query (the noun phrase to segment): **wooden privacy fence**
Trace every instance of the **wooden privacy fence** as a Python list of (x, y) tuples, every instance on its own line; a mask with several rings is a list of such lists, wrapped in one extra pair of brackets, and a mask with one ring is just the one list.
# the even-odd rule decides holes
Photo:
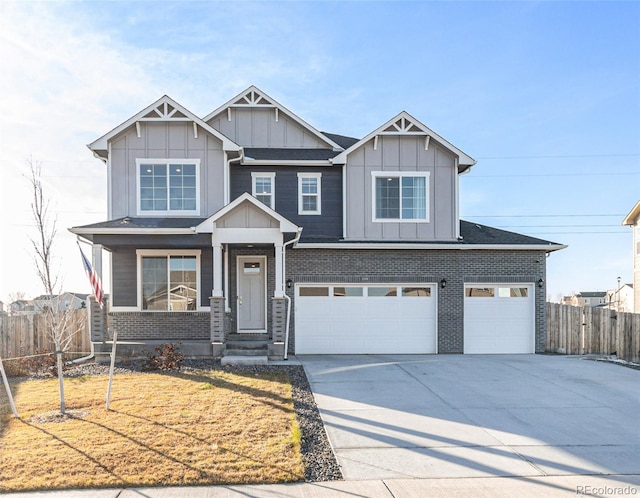
[(551, 303), (547, 303), (546, 352), (562, 352), (575, 355), (590, 354), (616, 355), (618, 358), (634, 362), (640, 362), (640, 314), (622, 313), (602, 308), (578, 307)]
[[(13, 316), (0, 315), (0, 357), (6, 358), (36, 354), (36, 351), (55, 350), (54, 345), (48, 339), (44, 315), (39, 314)], [(68, 349), (71, 352), (88, 352), (90, 348), (88, 314), (88, 309), (79, 309), (72, 312), (71, 323), (72, 330), (80, 330), (74, 336)]]

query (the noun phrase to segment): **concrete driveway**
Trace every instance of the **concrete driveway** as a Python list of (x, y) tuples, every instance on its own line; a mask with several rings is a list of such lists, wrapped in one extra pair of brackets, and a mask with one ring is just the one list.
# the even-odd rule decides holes
[(313, 356), (298, 356), (306, 371), (331, 443), (346, 480), (428, 478), (471, 478), (493, 476), (516, 476), (534, 478), (541, 476), (585, 476), (597, 474), (618, 475), (617, 482), (624, 483), (640, 472), (640, 371), (612, 364), (565, 356), (523, 355), (440, 355), (436, 356), (410, 355), (357, 355)]

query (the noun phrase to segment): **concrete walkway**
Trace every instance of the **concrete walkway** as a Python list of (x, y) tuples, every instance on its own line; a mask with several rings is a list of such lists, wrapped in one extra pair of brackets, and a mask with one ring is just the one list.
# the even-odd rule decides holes
[(372, 479), (513, 477), (580, 476), (603, 474), (640, 475), (640, 371), (612, 364), (564, 356), (527, 355), (500, 355), (374, 356), (299, 356), (305, 368), (330, 440), (346, 481)]
[(515, 497), (550, 498), (581, 495), (596, 496), (640, 496), (640, 478), (636, 476), (550, 476), (548, 477), (510, 478), (417, 479), (349, 481), (268, 485), (254, 485), (154, 488), (111, 489), (99, 490), (74, 490), (5, 494), (0, 496), (15, 498), (237, 498), (244, 497), (267, 498), (330, 498), (335, 497), (398, 498), (450, 497), (457, 498), (480, 497), (511, 498)]

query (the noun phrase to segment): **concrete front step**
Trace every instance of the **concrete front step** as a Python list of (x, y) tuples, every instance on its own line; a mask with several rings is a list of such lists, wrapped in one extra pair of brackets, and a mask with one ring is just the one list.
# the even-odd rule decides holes
[(266, 350), (268, 347), (268, 341), (227, 341), (226, 344), (227, 349), (262, 349)]
[(268, 365), (268, 358), (265, 354), (260, 356), (226, 356), (222, 357), (221, 361), (221, 365), (225, 366), (226, 365)]
[(227, 341), (268, 341), (268, 334), (264, 333), (231, 333), (227, 335)]
[(266, 355), (268, 351), (266, 347), (262, 349), (231, 349), (227, 347), (224, 352), (224, 356), (259, 356)]

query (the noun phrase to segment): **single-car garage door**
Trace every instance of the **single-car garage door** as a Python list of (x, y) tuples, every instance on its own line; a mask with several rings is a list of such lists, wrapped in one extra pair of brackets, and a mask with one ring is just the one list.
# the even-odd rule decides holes
[(534, 293), (532, 284), (466, 284), (465, 288), (464, 307), (464, 354), (492, 354), (535, 353)]
[(404, 285), (400, 284), (358, 285), (332, 284), (298, 284), (296, 288), (295, 315), (295, 354), (423, 354), (436, 353), (436, 286), (429, 284)]

